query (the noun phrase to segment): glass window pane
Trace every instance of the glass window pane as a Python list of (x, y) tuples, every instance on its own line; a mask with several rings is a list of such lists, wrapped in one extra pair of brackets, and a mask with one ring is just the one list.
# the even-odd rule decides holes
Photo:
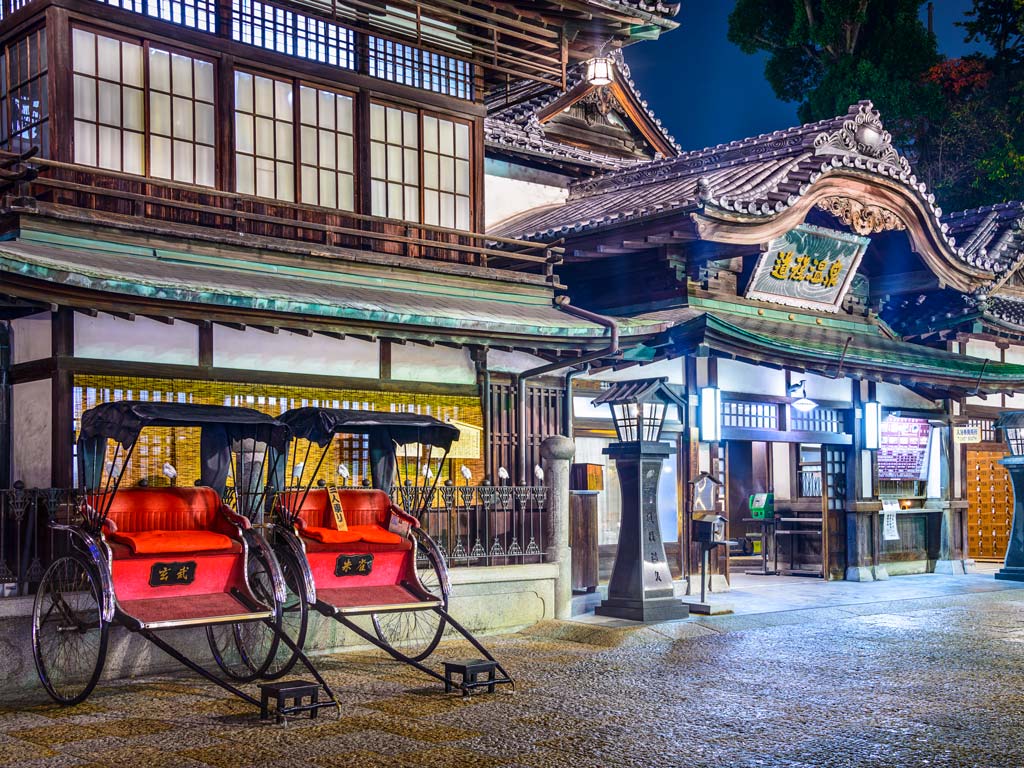
[(386, 191), (384, 182), (375, 180), (371, 184), (371, 213), (375, 216), (387, 216), (386, 197)]
[(249, 115), (236, 113), (235, 125), (236, 147), (238, 151), (250, 153), (254, 152), (255, 143), (254, 141), (253, 118)]
[(122, 139), (123, 147), (123, 164), (122, 169), (125, 173), (144, 174), (145, 170), (144, 161), (144, 134), (129, 131), (123, 133)]
[(469, 125), (457, 123), (455, 129), (455, 155), (459, 158), (468, 159), (470, 155)]
[(319, 166), (333, 169), (337, 167), (337, 162), (335, 154), (336, 147), (335, 134), (326, 130), (321, 130), (319, 133)]
[(288, 163), (279, 163), (276, 164), (277, 183), (278, 187), (277, 194), (278, 198), (289, 202), (294, 201), (294, 183), (293, 166)]
[(292, 161), (294, 152), (294, 137), (292, 123), (276, 122), (275, 128), (276, 132), (276, 156), (277, 160)]
[(159, 136), (151, 136), (150, 145), (150, 172), (152, 176), (163, 178), (171, 179), (171, 143), (169, 139)]
[(176, 139), (192, 140), (194, 135), (193, 132), (193, 125), (192, 104), (191, 100), (175, 96), (173, 99), (172, 106), (172, 118), (173, 134)]
[(438, 119), (432, 116), (424, 116), (423, 146), (425, 151), (430, 152), (438, 152)]
[(407, 221), (415, 222), (419, 221), (419, 189), (416, 187), (404, 187), (405, 206), (404, 217)]
[(404, 152), (404, 168), (405, 182), (412, 184), (419, 184), (418, 153), (413, 149), (406, 149)]
[(275, 81), (275, 107), (276, 111), (275, 115), (278, 119), (282, 119), (292, 121), (293, 117), (292, 96), (292, 87), (290, 83), (279, 81)]
[(128, 88), (124, 88), (122, 92), (123, 104), (123, 127), (142, 132), (145, 128), (144, 104), (143, 93), (142, 89)]
[(319, 93), (319, 126), (322, 128), (331, 129), (335, 129), (335, 113), (334, 94), (328, 91), (321, 90)]
[(189, 183), (193, 182), (194, 160), (193, 144), (189, 142), (176, 140), (173, 145), (174, 177), (177, 180)]
[(439, 164), (440, 181), (439, 188), (444, 191), (453, 192), (455, 188), (454, 178), (455, 172), (455, 162), (453, 158), (449, 157), (441, 157)]
[(143, 79), (142, 46), (129, 43), (122, 43), (122, 82), (127, 85), (139, 88), (143, 87)]
[(212, 145), (215, 143), (215, 113), (213, 105), (197, 102), (195, 105), (195, 137), (196, 141)]
[(439, 219), (442, 226), (449, 227), (454, 227), (455, 219), (455, 196), (447, 193), (440, 194), (440, 214)]
[(275, 165), (273, 160), (262, 158), (256, 158), (256, 195), (264, 197), (275, 197), (276, 192), (275, 185)]
[(150, 88), (165, 92), (170, 92), (170, 57), (168, 52), (152, 47), (149, 50), (149, 78)]
[(339, 184), (339, 193), (338, 208), (349, 211), (354, 210), (354, 180), (352, 175), (346, 174), (340, 174), (338, 178)]
[(352, 98), (347, 96), (338, 96), (336, 101), (337, 105), (337, 130), (352, 133)]
[(99, 127), (99, 143), (98, 166), (115, 170), (121, 170), (121, 133), (118, 129), (103, 126)]
[(403, 112), (404, 132), (403, 140), (406, 146), (415, 147), (419, 147), (418, 126), (418, 117), (416, 112)]
[(258, 155), (271, 158), (274, 157), (274, 123), (271, 119), (263, 117), (256, 118), (255, 135), (255, 150)]
[(94, 80), (79, 75), (75, 75), (74, 80), (74, 113), (76, 117), (86, 120), (96, 120), (96, 102)]
[(456, 163), (456, 192), (462, 195), (469, 195), (470, 191), (470, 165), (468, 161), (459, 159)]
[(403, 188), (401, 184), (389, 183), (387, 189), (388, 196), (387, 209), (387, 215), (390, 217), (399, 218), (403, 218)]
[(151, 133), (158, 134), (164, 136), (170, 135), (170, 97), (162, 93), (150, 92), (150, 127)]
[(253, 158), (245, 155), (238, 155), (236, 158), (236, 189), (239, 193), (246, 194), (255, 194), (255, 175)]
[(468, 197), (458, 197), (456, 201), (456, 228), (468, 231), (471, 227), (470, 220), (470, 201)]
[(95, 166), (97, 162), (96, 129), (94, 124), (75, 120), (74, 154), (75, 162), (81, 164)]
[(388, 106), (387, 111), (387, 141), (394, 143), (402, 143), (401, 122), (401, 112), (397, 109)]
[(244, 112), (252, 112), (254, 108), (252, 76), (246, 73), (240, 72), (235, 72), (235, 96), (236, 110)]
[(447, 155), (454, 155), (454, 125), (451, 121), (445, 120), (439, 120), (439, 133), (438, 140), (440, 153)]
[(438, 163), (438, 159), (437, 155), (429, 154), (425, 154), (423, 162), (424, 182), (424, 187), (437, 190), (439, 181)]
[[(95, 34), (78, 29), (73, 29), (73, 69), (77, 72), (92, 75), (96, 73), (95, 58)], [(12, 60), (12, 70), (15, 62)]]
[(121, 81), (121, 68), (120, 41), (103, 35), (96, 35), (97, 47), (97, 74), (101, 77), (117, 82)]
[(255, 110), (256, 114), (269, 117), (273, 117), (274, 113), (274, 82), (270, 79), (258, 76), (254, 76), (253, 81), (255, 92)]
[(191, 97), (193, 93), (192, 70), (192, 58), (176, 54), (172, 54), (172, 80), (173, 92), (178, 95), (187, 97)]
[(435, 225), (439, 225), (439, 207), (438, 192), (431, 190), (424, 190), (424, 222), (428, 224)]
[(214, 103), (214, 68), (212, 62), (198, 60), (194, 60), (195, 98), (204, 101)]
[(110, 125), (121, 125), (121, 89), (119, 85), (102, 81), (98, 81), (98, 118), (100, 122)]
[(385, 132), (384, 128), (385, 122), (385, 111), (383, 107), (376, 104), (371, 104), (371, 138), (375, 141), (383, 141), (385, 138)]
[(318, 189), (318, 176), (316, 168), (308, 165), (303, 165), (301, 171), (301, 194), (303, 202), (311, 204), (319, 204)]
[(215, 179), (216, 161), (213, 147), (199, 145), (195, 147), (196, 157), (196, 166), (195, 183), (200, 185), (213, 187), (215, 184)]
[(371, 144), (371, 176), (378, 178), (384, 178), (386, 167), (386, 162), (385, 145), (378, 143)]
[(354, 170), (353, 159), (353, 143), (351, 135), (339, 134), (337, 137), (337, 169), (351, 172)]
[(317, 105), (316, 96), (317, 90), (306, 86), (300, 86), (300, 106), (301, 120), (303, 124), (315, 124), (317, 111), (316, 110)]
[(402, 181), (402, 152), (401, 147), (390, 145), (387, 148), (387, 179), (391, 181)]
[(319, 197), (321, 206), (330, 207), (335, 207), (337, 203), (337, 193), (336, 174), (332, 171), (323, 168), (319, 174)]

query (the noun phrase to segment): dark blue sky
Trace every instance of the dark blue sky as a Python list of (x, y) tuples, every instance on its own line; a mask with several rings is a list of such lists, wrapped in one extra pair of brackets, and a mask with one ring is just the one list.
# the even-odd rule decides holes
[[(731, 0), (685, 0), (677, 18), (681, 27), (656, 41), (635, 44), (624, 52), (634, 80), (654, 111), (686, 151), (789, 127), (797, 124), (796, 105), (779, 101), (762, 75), (767, 54), (747, 55), (727, 40), (727, 18), (734, 4)], [(963, 43), (963, 31), (954, 24), (972, 4), (971, 0), (936, 0), (934, 26), (941, 53), (951, 57), (961, 56), (977, 48)]]

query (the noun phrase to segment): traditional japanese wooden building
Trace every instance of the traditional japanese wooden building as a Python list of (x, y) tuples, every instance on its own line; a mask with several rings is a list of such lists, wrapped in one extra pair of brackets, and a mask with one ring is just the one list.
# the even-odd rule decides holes
[[(559, 273), (575, 305), (624, 319), (669, 324), (616, 356), (592, 363), (593, 379), (666, 376), (690, 397), (678, 432), (677, 498), (662, 511), (662, 528), (676, 526), (679, 541), (688, 542), (686, 481), (703, 469), (722, 479), (730, 536), (742, 544), (717, 564), (726, 573), (730, 560), (751, 570), (765, 569), (758, 553), (770, 540), (779, 546), (779, 570), (867, 580), (929, 569), (962, 572), (978, 542), (968, 500), (980, 484), (976, 456), (961, 443), (974, 427), (994, 441), (991, 419), (1000, 408), (1014, 406), (1024, 388), (1024, 362), (1011, 343), (1019, 266), (1019, 205), (946, 216), (894, 147), (871, 103), (859, 103), (842, 117), (608, 172), (572, 183), (566, 199), (511, 218), (492, 228), (495, 235), (562, 244), (566, 260)], [(599, 462), (608, 427), (586, 410), (577, 424), (577, 441), (589, 461)], [(753, 494), (773, 493), (777, 523), (758, 520)], [(616, 522), (611, 514), (603, 521), (602, 542), (613, 543)], [(695, 552), (683, 546), (682, 569), (693, 572)], [(720, 412), (707, 422), (712, 395), (721, 401)]]

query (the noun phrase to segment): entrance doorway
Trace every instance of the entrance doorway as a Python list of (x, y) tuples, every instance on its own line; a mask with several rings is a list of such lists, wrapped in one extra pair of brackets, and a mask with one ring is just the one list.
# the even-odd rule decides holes
[(1006, 455), (1005, 449), (969, 448), (966, 452), (966, 462), (968, 509), (967, 521), (968, 533), (968, 552), (975, 560), (989, 562), (1002, 562), (1006, 555), (1013, 514), (1013, 495), (1009, 472), (997, 462)]

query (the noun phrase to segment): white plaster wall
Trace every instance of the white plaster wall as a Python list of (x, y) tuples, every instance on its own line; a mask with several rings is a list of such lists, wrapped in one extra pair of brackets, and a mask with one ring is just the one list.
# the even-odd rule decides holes
[(851, 380), (845, 378), (833, 379), (808, 373), (794, 373), (791, 377), (792, 382), (804, 380), (807, 396), (812, 399), (843, 401), (847, 402), (852, 400)]
[[(1005, 362), (1020, 365), (1024, 365), (1024, 346), (1016, 345), (1012, 345), (1005, 350)], [(1024, 409), (1024, 394), (1015, 394), (1005, 398), (1005, 407), (1011, 409)], [(989, 404), (994, 404), (995, 397), (989, 396)]]
[(391, 344), (391, 374), (393, 379), (454, 384), (476, 384), (476, 372), (468, 350), (437, 346), (431, 347), (410, 343), (403, 345)]
[(489, 350), (487, 356), (487, 367), (492, 372), (517, 373), (546, 364), (546, 360), (526, 353)]
[(719, 389), (726, 392), (782, 396), (786, 396), (785, 385), (785, 371), (756, 366), (733, 360), (719, 359), (717, 363)]
[(485, 229), (489, 229), (493, 226), (517, 214), (536, 207), (564, 203), (569, 191), (563, 187), (516, 179), (485, 173)]
[(12, 481), (23, 481), (27, 487), (49, 487), (51, 482), (52, 407), (51, 396), (51, 381), (47, 379), (16, 384), (12, 388)]
[(377, 343), (348, 338), (341, 340), (320, 335), (306, 336), (285, 331), (274, 334), (249, 328), (243, 331), (214, 325), (214, 367), (299, 373), (373, 379), (379, 378), (379, 347)]
[(195, 324), (180, 321), (168, 324), (142, 317), (132, 320), (122, 319), (101, 313), (96, 317), (75, 313), (74, 347), (75, 357), (168, 364), (198, 365), (198, 328)]
[(12, 346), (12, 363), (16, 364), (50, 357), (52, 353), (52, 318), (51, 313), (46, 312), (11, 320)]
[[(969, 340), (964, 346), (964, 351), (967, 355), (978, 358), (999, 361), (1001, 360), (1001, 352), (993, 341), (981, 340)], [(986, 400), (980, 397), (973, 397), (967, 398), (966, 402), (968, 405), (997, 406), (1001, 405), (1001, 399), (997, 396), (990, 395)]]
[(934, 402), (918, 395), (905, 387), (888, 383), (880, 382), (876, 384), (876, 398), (881, 405), (888, 408), (914, 408), (933, 409), (935, 406)]
[(774, 492), (776, 500), (788, 500), (792, 499), (791, 477), (792, 473), (791, 464), (791, 452), (789, 443), (777, 443), (771, 443), (772, 453), (772, 479)]

